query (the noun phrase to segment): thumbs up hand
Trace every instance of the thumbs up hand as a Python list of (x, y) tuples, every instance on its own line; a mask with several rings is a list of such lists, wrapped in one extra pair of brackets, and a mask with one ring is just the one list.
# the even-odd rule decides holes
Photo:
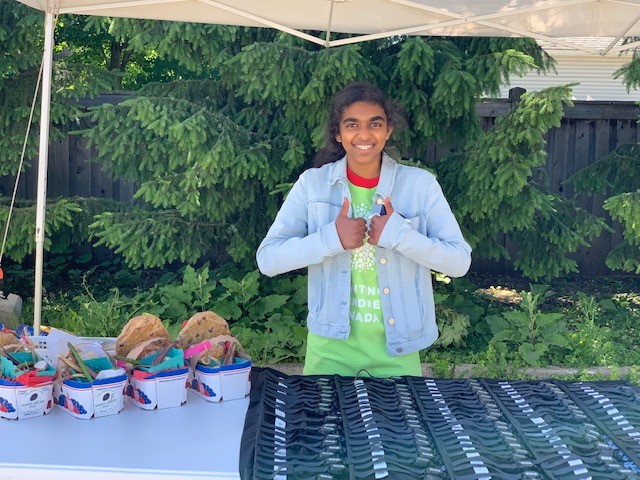
[(389, 197), (386, 197), (384, 201), (384, 210), (386, 213), (379, 215), (373, 216), (370, 222), (369, 230), (368, 235), (369, 235), (368, 242), (372, 245), (377, 245), (384, 228), (389, 218), (393, 214), (394, 210)]
[(348, 214), (350, 205), (349, 200), (345, 197), (343, 200), (342, 208), (335, 222), (338, 235), (342, 245), (345, 250), (354, 249), (362, 246), (363, 244), (366, 233), (366, 222), (364, 218), (357, 218), (353, 219), (348, 217)]

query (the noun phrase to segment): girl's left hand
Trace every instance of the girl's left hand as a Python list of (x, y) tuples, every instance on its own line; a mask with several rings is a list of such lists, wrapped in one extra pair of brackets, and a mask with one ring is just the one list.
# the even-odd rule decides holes
[(392, 214), (394, 210), (389, 197), (386, 197), (384, 201), (384, 206), (386, 211), (386, 215), (375, 215), (371, 218), (370, 223), (368, 234), (368, 238), (367, 242), (372, 245), (377, 245), (380, 237), (387, 222), (389, 218)]

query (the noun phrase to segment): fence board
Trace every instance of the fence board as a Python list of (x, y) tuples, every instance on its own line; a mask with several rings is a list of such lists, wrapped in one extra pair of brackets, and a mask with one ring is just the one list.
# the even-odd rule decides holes
[[(637, 137), (638, 125), (637, 120), (618, 120), (617, 125), (617, 142), (616, 146), (633, 143), (637, 143), (638, 139)], [(611, 249), (623, 242), (622, 225), (617, 221), (612, 219), (611, 224), (615, 231), (611, 236)]]
[[(611, 234), (607, 232), (603, 232), (602, 234), (591, 241), (591, 247), (583, 249), (582, 266), (586, 275), (601, 275), (605, 273), (606, 269), (604, 262), (611, 245)], [(611, 122), (607, 120), (597, 120), (595, 123), (596, 127), (595, 150), (595, 160), (598, 160), (615, 148), (615, 129), (615, 120)], [(607, 212), (603, 208), (604, 196), (599, 194), (589, 196), (587, 204), (587, 209), (592, 213), (600, 217), (605, 218), (610, 224), (610, 218)]]
[(49, 154), (48, 173), (48, 182), (47, 197), (53, 197), (70, 196), (69, 184), (70, 154), (69, 146), (70, 142), (68, 138), (56, 141), (50, 146)]

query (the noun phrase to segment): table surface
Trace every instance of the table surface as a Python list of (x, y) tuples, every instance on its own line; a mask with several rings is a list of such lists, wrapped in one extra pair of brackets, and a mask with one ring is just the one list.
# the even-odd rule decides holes
[(116, 415), (85, 420), (75, 418), (54, 406), (50, 413), (42, 417), (19, 420), (0, 419), (0, 480), (23, 480), (33, 478), (52, 480), (100, 479), (109, 480), (136, 479), (173, 480), (193, 478), (202, 479), (240, 479), (238, 470), (240, 445), (249, 398), (211, 403), (189, 392), (187, 402), (180, 407), (149, 411), (138, 408), (125, 400), (123, 411)]

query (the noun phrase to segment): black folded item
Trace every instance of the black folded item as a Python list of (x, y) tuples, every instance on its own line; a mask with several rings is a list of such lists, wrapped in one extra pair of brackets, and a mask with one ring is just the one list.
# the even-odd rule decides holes
[(627, 382), (575, 382), (551, 380), (509, 381), (482, 379), (439, 379), (416, 377), (398, 377), (387, 379), (328, 376), (289, 376), (272, 369), (253, 367), (252, 372), (252, 390), (241, 443), (239, 472), (242, 479), (268, 479), (272, 480), (315, 479), (323, 480), (358, 479), (531, 479), (640, 478), (640, 388)]

